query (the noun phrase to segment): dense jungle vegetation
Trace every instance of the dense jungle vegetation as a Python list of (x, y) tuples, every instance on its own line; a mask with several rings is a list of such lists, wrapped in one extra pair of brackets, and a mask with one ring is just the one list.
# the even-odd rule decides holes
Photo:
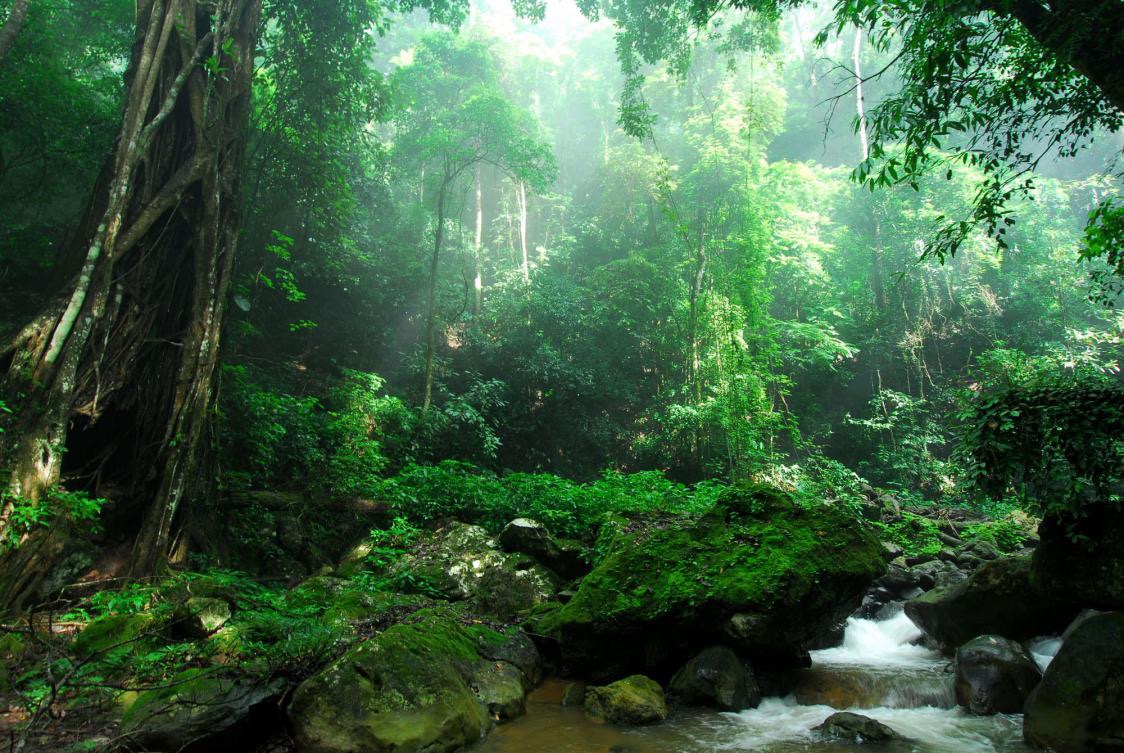
[[(1121, 154), (1124, 149), (1124, 4), (1116, 0), (837, 0), (550, 0), (0, 0), (0, 657), (0, 725), (12, 750), (146, 750), (449, 751), (474, 742), (492, 721), (512, 718), (543, 671), (516, 660), (533, 636), (549, 673), (607, 682), (643, 671), (665, 685), (674, 665), (703, 648), (687, 637), (750, 612), (775, 621), (722, 639), (761, 672), (801, 664), (887, 575), (941, 561), (961, 566), (875, 606), (976, 579), (974, 568), (1034, 556), (1022, 597), (1056, 609), (1060, 624), (1018, 611), (1019, 629), (983, 622), (960, 637), (906, 606), (933, 645), (950, 650), (983, 633), (1019, 640), (1058, 633), (1081, 608), (1124, 608), (1124, 424)], [(488, 696), (494, 680), (441, 667), (480, 660), (517, 667), (517, 705)], [(383, 677), (399, 700), (325, 678), (341, 655)], [(381, 722), (324, 716), (358, 693)], [(1028, 730), (1026, 741), (1070, 753), (1094, 748)], [(460, 721), (429, 730), (433, 703)], [(667, 646), (635, 654), (655, 634)]]

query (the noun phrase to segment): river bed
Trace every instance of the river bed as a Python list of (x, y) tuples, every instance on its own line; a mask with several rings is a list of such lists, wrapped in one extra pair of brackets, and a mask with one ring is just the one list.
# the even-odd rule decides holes
[(1031, 749), (1023, 743), (1021, 715), (969, 716), (956, 707), (952, 689), (953, 678), (948, 659), (915, 644), (921, 633), (902, 613), (881, 622), (851, 619), (840, 647), (813, 652), (813, 667), (793, 673), (788, 679), (789, 695), (764, 699), (757, 708), (737, 713), (677, 709), (664, 723), (642, 728), (622, 728), (592, 720), (580, 709), (561, 706), (564, 680), (549, 680), (529, 697), (526, 717), (496, 728), (486, 741), (472, 749), (474, 753), (711, 753), (717, 751), (753, 751), (757, 753), (839, 753), (856, 750), (853, 744), (820, 740), (812, 730), (836, 710), (853, 710), (885, 723), (909, 740), (879, 748), (892, 753), (1028, 753)]

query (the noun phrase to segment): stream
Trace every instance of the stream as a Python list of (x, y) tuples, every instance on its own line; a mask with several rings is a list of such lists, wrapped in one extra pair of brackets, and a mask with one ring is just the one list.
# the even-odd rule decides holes
[[(849, 619), (841, 646), (812, 653), (812, 668), (792, 672), (786, 679), (787, 696), (766, 698), (757, 708), (737, 713), (677, 709), (665, 722), (650, 727), (622, 728), (593, 721), (580, 709), (561, 706), (564, 680), (549, 680), (529, 697), (526, 716), (495, 729), (486, 741), (472, 749), (474, 753), (711, 753), (717, 751), (749, 751), (768, 753), (839, 753), (856, 750), (853, 744), (818, 740), (811, 729), (837, 710), (852, 709), (890, 726), (909, 741), (878, 746), (897, 753), (1025, 753), (1032, 750), (1022, 742), (1022, 715), (969, 716), (956, 707), (950, 660), (913, 643), (922, 634), (903, 613), (882, 621)], [(1045, 644), (1035, 658), (1047, 662), (1056, 646)]]

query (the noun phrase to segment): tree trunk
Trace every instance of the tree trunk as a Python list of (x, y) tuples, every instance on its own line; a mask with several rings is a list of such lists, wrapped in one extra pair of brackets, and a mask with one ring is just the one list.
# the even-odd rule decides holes
[(1036, 41), (1093, 83), (1118, 110), (1124, 111), (1124, 44), (1124, 3), (1119, 0), (1071, 0), (1047, 4), (1037, 0), (980, 0), (980, 7), (1018, 21)]
[(434, 244), (430, 262), (427, 308), (424, 389), (422, 411), (423, 419), (431, 406), (435, 372), (435, 357), (437, 333), (437, 289), (440, 254), (443, 246), (446, 194), (452, 180), (447, 170), (446, 176), (438, 191), (437, 204), (437, 213)]
[[(211, 484), (204, 469), (220, 334), (237, 239), (239, 179), (261, 0), (143, 0), (138, 5), (138, 33), (127, 75), (128, 85), (121, 132), (89, 206), (79, 237), (80, 272), (58, 297), (5, 347), (0, 363), (8, 368), (1, 392), (18, 413), (14, 426), (1, 437), (0, 466), (8, 469), (5, 512), (0, 515), (0, 535), (16, 497), (40, 505), (64, 476), (99, 496), (114, 497), (116, 519), (136, 534), (131, 574), (151, 574), (164, 561), (182, 502), (205, 497)], [(16, 574), (0, 585), (0, 606), (17, 609), (30, 594)]]
[[(863, 33), (863, 28), (856, 26), (852, 55), (853, 69), (856, 81), (855, 89), (856, 97), (856, 118), (857, 130), (860, 140), (861, 158), (865, 163), (870, 157), (868, 130), (861, 60)], [(879, 313), (886, 307), (880, 217), (877, 205), (871, 209), (873, 240), (871, 251), (871, 281), (874, 297), (875, 308)]]
[(530, 280), (530, 275), (528, 245), (527, 239), (528, 235), (528, 212), (526, 190), (526, 186), (524, 181), (520, 180), (518, 183), (518, 193), (517, 193), (520, 223), (519, 230), (522, 265), (522, 273), (524, 284), (529, 286)]
[(474, 266), (474, 306), (473, 310), (474, 318), (478, 318), (481, 312), (482, 305), (483, 285), (481, 265), (483, 234), (483, 198), (481, 169), (478, 165), (475, 170), (475, 198), (476, 202), (474, 252), (473, 260)]
[(2, 62), (12, 47), (26, 19), (29, 4), (29, 0), (14, 0), (12, 7), (4, 24), (0, 29), (0, 62)]

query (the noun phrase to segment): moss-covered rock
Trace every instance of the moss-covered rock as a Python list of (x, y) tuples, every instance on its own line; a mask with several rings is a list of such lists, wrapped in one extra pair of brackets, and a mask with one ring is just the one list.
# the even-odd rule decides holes
[(666, 719), (668, 709), (662, 688), (656, 681), (642, 675), (634, 675), (605, 686), (586, 688), (584, 707), (587, 713), (596, 718), (617, 724), (634, 726), (654, 723)]
[(165, 620), (153, 614), (142, 612), (141, 613), (103, 616), (90, 622), (75, 639), (72, 649), (76, 656), (85, 659), (104, 659), (129, 653), (138, 653), (146, 650), (157, 641), (165, 626)]
[[(716, 506), (699, 520), (653, 516), (616, 526), (612, 541), (598, 543), (605, 553), (568, 603), (541, 616), (534, 631), (557, 639), (564, 661), (595, 676), (615, 676), (680, 661), (711, 643), (733, 641), (755, 661), (793, 655), (800, 646), (842, 620), (860, 603), (864, 590), (884, 568), (882, 544), (862, 524), (838, 508), (825, 505), (802, 506), (784, 491), (758, 485), (737, 485), (725, 491)], [(735, 616), (751, 628), (722, 636), (724, 627)]]
[(477, 741), (489, 722), (487, 713), (470, 684), (480, 660), (472, 639), (448, 611), (433, 609), (417, 613), (412, 622), (394, 626), (354, 648), (297, 688), (288, 711), (299, 753), (444, 753)]
[(556, 592), (557, 584), (551, 573), (527, 555), (502, 551), (496, 538), (479, 526), (455, 522), (443, 529), (426, 536), (415, 545), (414, 549), (394, 566), (392, 575), (401, 581), (417, 583), (428, 592), (451, 601), (468, 601), (474, 611), (506, 620), (547, 600)]
[(215, 633), (230, 620), (232, 613), (230, 604), (222, 599), (207, 597), (190, 597), (177, 608), (172, 626), (177, 634), (193, 639), (204, 639)]
[(1100, 750), (1118, 750), (1124, 740), (1124, 611), (1090, 616), (1079, 623), (1066, 638), (1061, 648), (1048, 667), (1038, 687), (1027, 700), (1024, 723), (1024, 737), (1029, 744), (1063, 753), (1089, 753)]
[(496, 721), (505, 721), (522, 716), (525, 712), (525, 699), (528, 688), (524, 673), (517, 666), (501, 661), (486, 661), (478, 664), (471, 677), (471, 685), (492, 719)]
[(131, 746), (144, 750), (180, 750), (192, 744), (224, 734), (247, 719), (255, 707), (281, 694), (285, 686), (284, 681), (219, 675), (214, 669), (189, 669), (176, 676), (164, 687), (142, 693), (133, 700), (122, 717), (121, 730)]

